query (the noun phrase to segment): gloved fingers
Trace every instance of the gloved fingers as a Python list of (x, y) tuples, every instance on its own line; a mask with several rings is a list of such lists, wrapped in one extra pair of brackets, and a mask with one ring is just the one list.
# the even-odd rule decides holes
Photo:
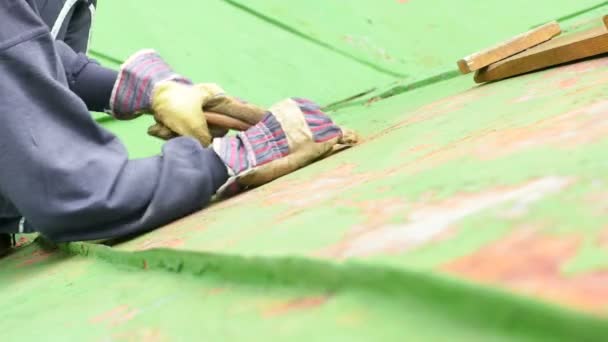
[(207, 103), (215, 98), (225, 96), (225, 91), (218, 85), (214, 83), (200, 83), (195, 85), (195, 87), (204, 95), (203, 104), (204, 107)]
[[(167, 140), (180, 136), (161, 123), (156, 123), (148, 128), (148, 134), (163, 140)], [(228, 133), (229, 129), (211, 124), (209, 124), (208, 128), (211, 136), (215, 138), (224, 136)]]
[(222, 127), (209, 124), (208, 128), (212, 136), (212, 137), (216, 138), (223, 137), (228, 133), (229, 129)]
[(360, 142), (358, 134), (355, 131), (341, 127), (340, 128), (342, 132), (342, 135), (327, 153), (319, 157), (319, 159), (325, 158), (354, 146)]
[(213, 125), (218, 127), (222, 127), (227, 129), (232, 129), (240, 131), (244, 131), (251, 127), (252, 125), (248, 123), (232, 117), (225, 115), (208, 111), (204, 113), (209, 126)]
[(360, 140), (358, 134), (354, 131), (347, 128), (342, 127), (340, 128), (342, 131), (342, 135), (340, 139), (338, 140), (337, 144), (349, 147), (352, 146), (356, 145)]
[(240, 99), (227, 95), (225, 91), (218, 85), (213, 83), (201, 83), (195, 85), (204, 96), (202, 109), (206, 112), (212, 112), (230, 117), (252, 125), (256, 124), (262, 119), (266, 112), (266, 110), (262, 108), (246, 102)]
[(177, 137), (178, 135), (172, 131), (167, 127), (160, 123), (155, 123), (155, 124), (149, 127), (148, 130), (148, 134), (155, 137), (159, 138), (163, 140), (168, 140)]
[(186, 126), (176, 125), (172, 125), (174, 132), (181, 136), (185, 136), (192, 137), (196, 139), (205, 147), (209, 146), (212, 141), (212, 137), (207, 124), (204, 120), (198, 125), (194, 125), (191, 123)]

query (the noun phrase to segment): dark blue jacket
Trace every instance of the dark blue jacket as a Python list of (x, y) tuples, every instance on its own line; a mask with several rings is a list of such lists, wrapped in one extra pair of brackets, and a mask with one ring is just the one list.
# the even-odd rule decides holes
[(35, 0), (38, 13), (49, 28), (53, 37), (57, 40), (63, 41), (76, 52), (81, 53), (86, 53), (88, 48), (90, 37), (92, 23), (95, 16), (97, 0)]
[(202, 208), (227, 177), (225, 167), (215, 153), (189, 138), (175, 138), (164, 145), (162, 155), (138, 160), (129, 160), (125, 148), (115, 136), (96, 124), (87, 110), (87, 105), (69, 86), (70, 73), (65, 68), (75, 61), (65, 57), (76, 55), (55, 44), (47, 27), (39, 17), (33, 0), (1, 0), (0, 5), (0, 232), (37, 231), (56, 241), (100, 239), (147, 231)]

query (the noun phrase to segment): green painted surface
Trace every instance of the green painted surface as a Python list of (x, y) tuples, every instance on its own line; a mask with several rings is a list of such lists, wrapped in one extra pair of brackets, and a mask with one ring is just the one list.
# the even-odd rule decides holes
[[(345, 97), (364, 90), (371, 85), (388, 82), (390, 77), (373, 69), (342, 57), (312, 43), (294, 36), (241, 11), (220, 0), (199, 1), (195, 0), (184, 0), (177, 3), (159, 0), (151, 1), (143, 8), (139, 0), (111, 0), (100, 4), (93, 49), (120, 60), (125, 60), (129, 55), (142, 48), (155, 48), (180, 72), (198, 82), (215, 82), (221, 84), (227, 91), (245, 96), (251, 102), (268, 105), (286, 97), (307, 94), (322, 103)], [(126, 35), (125, 30), (130, 27), (134, 27)], [(163, 23), (159, 25), (149, 25), (154, 22)]]
[[(77, 242), (49, 250), (41, 242), (23, 242), (23, 247), (0, 261), (0, 305), (7, 318), (0, 325), (7, 340), (278, 340), (358, 340), (369, 341), (434, 340), (499, 341), (504, 340), (599, 341), (608, 333), (608, 194), (606, 151), (608, 147), (608, 58), (604, 57), (478, 87), (468, 75), (413, 88), (406, 77), (393, 84), (395, 76), (381, 70), (392, 67), (338, 41), (336, 34), (368, 34), (398, 55), (409, 58), (404, 41), (421, 37), (438, 39), (424, 23), (450, 24), (440, 50), (421, 44), (419, 51), (440, 59), (438, 68), (404, 63), (394, 70), (430, 79), (456, 58), (445, 57), (462, 49), (473, 50), (552, 18), (563, 17), (595, 4), (587, 1), (565, 2), (558, 7), (539, 1), (513, 21), (518, 2), (503, 4), (498, 2), (390, 1), (380, 4), (364, 1), (347, 6), (339, 2), (251, 1), (246, 5), (265, 15), (261, 16), (224, 1), (171, 3), (154, 1), (149, 9), (136, 12), (136, 1), (107, 1), (100, 9), (94, 49), (108, 66), (142, 46), (155, 46), (184, 72), (199, 80), (219, 82), (238, 95), (266, 104), (293, 93), (333, 103), (371, 88), (396, 95), (376, 102), (360, 97), (338, 107), (331, 115), (337, 122), (359, 131), (366, 140), (360, 145), (262, 187), (223, 202), (146, 235), (110, 247)], [(144, 135), (151, 118), (146, 117), (131, 122), (105, 121), (104, 125), (124, 139), (133, 158), (157, 153), (162, 143)], [(584, 26), (592, 17), (608, 11), (606, 6), (563, 20), (566, 31)], [(489, 28), (471, 40), (458, 40), (480, 16)], [(148, 24), (166, 13), (176, 25), (156, 26)], [(328, 11), (307, 16), (314, 4)], [(267, 18), (298, 26), (298, 33)], [(370, 28), (359, 23), (366, 15), (373, 19)], [(138, 28), (124, 35), (127, 20)], [(219, 30), (211, 37), (203, 33), (210, 26)], [(191, 44), (194, 37), (208, 44)], [(386, 28), (401, 23), (394, 32)]]
[(456, 68), (455, 61), (469, 54), (525, 31), (531, 26), (557, 19), (566, 15), (599, 4), (599, 0), (561, 0), (558, 7), (553, 0), (534, 1), (520, 0), (504, 1), (492, 0), (488, 1), (418, 0), (362, 0), (350, 3), (339, 0), (330, 0), (322, 2), (302, 0), (285, 1), (279, 0), (226, 0), (264, 16), (268, 21), (284, 25), (312, 39), (326, 44), (357, 59), (402, 75), (411, 81), (421, 79)]

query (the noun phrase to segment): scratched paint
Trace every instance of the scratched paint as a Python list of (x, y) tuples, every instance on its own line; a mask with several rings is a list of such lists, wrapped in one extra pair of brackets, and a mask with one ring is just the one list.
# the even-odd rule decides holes
[(510, 210), (512, 214), (524, 212), (526, 207), (548, 195), (559, 191), (571, 182), (567, 179), (552, 177), (537, 180), (518, 188), (500, 190), (491, 192), (460, 197), (454, 200), (449, 200), (434, 206), (425, 206), (411, 210), (404, 224), (392, 224), (375, 227), (370, 227), (340, 243), (330, 255), (334, 254), (339, 257), (346, 258), (357, 256), (366, 256), (381, 252), (400, 252), (417, 247), (430, 242), (446, 232), (445, 231), (466, 217), (495, 206), (511, 202), (513, 206)]

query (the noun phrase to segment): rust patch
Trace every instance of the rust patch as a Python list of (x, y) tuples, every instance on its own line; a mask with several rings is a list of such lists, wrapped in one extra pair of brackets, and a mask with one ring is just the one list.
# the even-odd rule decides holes
[(411, 205), (409, 213), (404, 224), (387, 224), (395, 215), (406, 208), (405, 204), (389, 200), (377, 202), (373, 201), (360, 203), (364, 214), (367, 218), (363, 225), (354, 227), (342, 241), (319, 252), (323, 256), (343, 259), (353, 257), (369, 256), (382, 253), (387, 254), (401, 253), (440, 239), (444, 239), (454, 233), (448, 233), (453, 226), (463, 219), (487, 209), (506, 203), (513, 203), (508, 211), (510, 215), (523, 215), (531, 204), (549, 195), (559, 192), (571, 183), (572, 179), (556, 177), (545, 177), (517, 187), (505, 187), (486, 192), (474, 194), (462, 194), (437, 203), (419, 203)]
[(477, 87), (456, 95), (449, 96), (419, 108), (410, 113), (404, 113), (408, 117), (382, 131), (370, 136), (366, 141), (372, 141), (394, 131), (410, 125), (429, 120), (446, 114), (452, 112), (463, 109), (467, 105), (483, 97), (491, 95), (488, 87)]
[(481, 136), (474, 137), (470, 142), (471, 148), (464, 148), (460, 155), (471, 151), (478, 157), (484, 159), (492, 159), (521, 150), (543, 145), (552, 145), (564, 147), (574, 147), (581, 144), (590, 143), (605, 138), (608, 134), (608, 116), (604, 115), (608, 110), (608, 101), (600, 101), (584, 107), (553, 117), (542, 120), (530, 126), (514, 128), (489, 132)]
[(288, 206), (285, 210), (275, 218), (273, 225), (258, 225), (246, 231), (215, 244), (211, 248), (227, 248), (247, 239), (257, 236), (262, 232), (273, 228), (291, 218), (305, 211), (309, 208), (320, 204), (335, 197), (339, 193), (369, 181), (383, 177), (381, 173), (355, 173), (356, 164), (346, 164), (315, 176), (313, 180), (285, 180), (271, 183), (262, 188), (249, 192), (250, 199), (268, 207), (279, 205)]
[[(315, 175), (314, 179), (303, 182), (301, 180), (287, 181), (271, 184), (267, 187), (267, 191), (265, 195), (262, 199), (264, 204), (270, 206), (278, 204), (287, 204), (295, 209), (299, 208), (303, 208), (311, 206), (327, 200), (333, 197), (337, 191), (343, 191), (357, 186), (365, 182), (379, 177), (379, 174), (371, 173), (355, 173), (356, 164), (345, 164), (316, 176)], [(293, 190), (297, 187), (297, 191)]]
[[(558, 94), (564, 90), (573, 90), (572, 95), (590, 89), (606, 83), (608, 79), (604, 76), (606, 72), (604, 70), (608, 63), (608, 58), (601, 58), (553, 68), (545, 72), (539, 77), (534, 77), (525, 83), (529, 86), (525, 89), (525, 94), (517, 97), (512, 102), (516, 103), (553, 96)], [(579, 83), (580, 78), (585, 74), (593, 72), (593, 77), (600, 77), (592, 80), (587, 80), (583, 83)]]
[(595, 312), (599, 312), (605, 309), (608, 304), (608, 271), (601, 271), (572, 276), (566, 276), (561, 273), (561, 266), (577, 254), (582, 238), (577, 236), (552, 236), (540, 233), (539, 228), (527, 226), (516, 230), (509, 236), (505, 237), (482, 248), (473, 254), (453, 261), (441, 267), (443, 271), (486, 284), (507, 288), (524, 294), (567, 305), (579, 309)]
[(139, 312), (139, 310), (131, 308), (127, 305), (121, 305), (110, 310), (97, 316), (90, 319), (90, 322), (94, 324), (107, 324), (111, 326), (116, 326), (127, 322), (134, 318)]
[(482, 160), (492, 160), (530, 148), (549, 145), (564, 148), (570, 148), (604, 139), (608, 136), (608, 110), (608, 101), (603, 100), (563, 114), (545, 119), (528, 126), (503, 129), (499, 130), (481, 130), (430, 151), (415, 159), (388, 171), (389, 173), (408, 171), (412, 173), (419, 172), (453, 160), (472, 156)]
[(213, 288), (207, 291), (207, 294), (210, 295), (218, 295), (225, 292), (226, 290), (225, 288), (217, 287), (218, 288)]
[(35, 250), (29, 257), (29, 258), (17, 264), (17, 267), (21, 267), (28, 266), (44, 261), (50, 258), (53, 254), (52, 252), (43, 250)]
[(30, 238), (25, 236), (21, 236), (16, 242), (15, 247), (16, 248), (22, 247), (27, 245), (31, 243), (33, 240)]
[(558, 86), (558, 87), (562, 89), (567, 89), (576, 86), (578, 82), (578, 78), (574, 77), (573, 78), (569, 78), (564, 80), (559, 81)]
[(277, 304), (263, 311), (263, 317), (268, 318), (279, 316), (295, 312), (299, 312), (316, 308), (326, 303), (330, 299), (325, 296), (316, 296), (314, 297), (310, 297), (300, 298)]

